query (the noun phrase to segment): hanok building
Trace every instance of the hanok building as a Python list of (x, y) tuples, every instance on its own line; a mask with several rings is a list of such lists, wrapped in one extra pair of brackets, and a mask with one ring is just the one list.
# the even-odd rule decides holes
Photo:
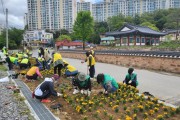
[(163, 36), (167, 34), (165, 33), (159, 32), (151, 29), (148, 27), (143, 26), (139, 26), (128, 24), (126, 24), (118, 30), (116, 31), (108, 32), (107, 31), (106, 36), (112, 36), (114, 37), (116, 42), (116, 46), (122, 46), (127, 45), (125, 46), (136, 45), (159, 45), (160, 40), (160, 36)]

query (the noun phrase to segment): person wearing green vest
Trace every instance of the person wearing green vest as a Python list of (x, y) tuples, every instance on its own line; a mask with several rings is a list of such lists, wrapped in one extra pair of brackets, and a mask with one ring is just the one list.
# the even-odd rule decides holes
[(107, 74), (106, 74), (101, 73), (97, 75), (97, 80), (98, 84), (101, 84), (103, 86), (104, 90), (104, 94), (112, 93), (116, 91), (119, 87), (118, 84), (115, 79), (111, 76)]
[(134, 73), (133, 74), (134, 68), (129, 68), (128, 70), (128, 74), (126, 76), (124, 81), (122, 82), (128, 85), (130, 85), (136, 87), (137, 87), (138, 83), (137, 79), (137, 75), (138, 74)]
[(19, 65), (20, 69), (26, 68), (25, 69), (29, 67), (30, 69), (31, 65), (31, 64), (27, 56), (25, 56), (22, 60)]
[(85, 74), (85, 73), (80, 72), (78, 75), (78, 77), (72, 79), (72, 83), (74, 87), (73, 95), (74, 94), (80, 93), (79, 92), (80, 90), (81, 94), (84, 94), (90, 96), (91, 92), (91, 83), (90, 76)]

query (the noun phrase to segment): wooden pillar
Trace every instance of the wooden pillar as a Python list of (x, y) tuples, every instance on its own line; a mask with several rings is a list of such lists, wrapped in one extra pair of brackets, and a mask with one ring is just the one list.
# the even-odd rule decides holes
[(155, 47), (156, 45), (156, 37), (154, 37)]
[(146, 41), (146, 35), (145, 38), (145, 46), (146, 44), (147, 39)]
[(129, 36), (127, 37), (128, 41), (128, 47), (129, 45)]
[(140, 45), (141, 47), (141, 42), (142, 42), (141, 38), (141, 34), (140, 37)]
[(115, 45), (116, 47), (116, 42), (117, 40), (115, 36), (115, 43), (114, 41)]
[(136, 44), (136, 35), (134, 35), (134, 47)]

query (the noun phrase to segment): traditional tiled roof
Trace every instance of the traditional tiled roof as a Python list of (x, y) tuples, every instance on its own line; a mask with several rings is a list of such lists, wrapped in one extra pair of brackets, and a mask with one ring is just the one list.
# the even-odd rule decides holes
[(162, 30), (163, 33), (172, 34), (170, 33), (175, 33), (179, 32), (180, 34), (180, 29), (166, 29)]
[[(132, 25), (130, 24), (126, 24), (118, 30), (117, 31), (109, 32), (106, 33), (106, 36), (121, 36), (131, 34), (137, 34), (150, 35), (159, 36), (163, 36), (167, 34), (165, 33), (156, 31), (151, 29), (151, 28), (143, 26)], [(126, 30), (123, 29), (126, 28)]]

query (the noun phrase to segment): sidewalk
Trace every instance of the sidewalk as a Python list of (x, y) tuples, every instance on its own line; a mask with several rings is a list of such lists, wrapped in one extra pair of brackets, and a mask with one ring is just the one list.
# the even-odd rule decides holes
[[(139, 69), (135, 69), (135, 71), (133, 72), (137, 73), (137, 78), (139, 82), (139, 86), (138, 87), (141, 93), (147, 91), (149, 92), (160, 99), (165, 100), (169, 99), (168, 100), (168, 102), (176, 105), (180, 105), (180, 86), (179, 88), (180, 82), (180, 76), (176, 76), (172, 74), (168, 73), (161, 73), (145, 70)], [(124, 80), (125, 76), (127, 73), (128, 68), (123, 67), (115, 65), (102, 63), (96, 63), (95, 68), (96, 72), (96, 76), (99, 73), (106, 73), (111, 75), (115, 77), (115, 78), (118, 82), (122, 82)], [(76, 67), (79, 71), (86, 73), (87, 73), (87, 67), (86, 63), (82, 64), (80, 60), (75, 59), (63, 58), (72, 65)]]

